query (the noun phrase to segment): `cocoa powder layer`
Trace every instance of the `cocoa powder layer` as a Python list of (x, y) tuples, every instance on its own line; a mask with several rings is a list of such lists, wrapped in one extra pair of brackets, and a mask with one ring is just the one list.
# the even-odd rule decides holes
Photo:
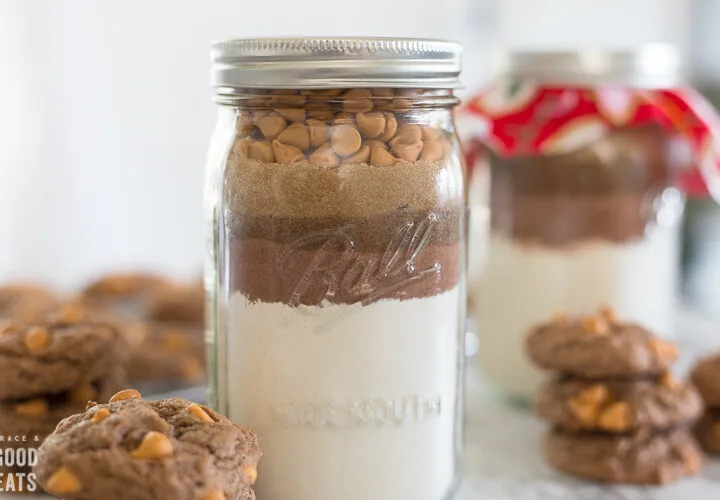
[(655, 220), (652, 203), (672, 184), (673, 160), (668, 153), (671, 138), (664, 132), (654, 127), (618, 129), (589, 145), (567, 153), (506, 158), (494, 157), (491, 162), (492, 191), (491, 202), (492, 226), (494, 231), (505, 233), (518, 240), (551, 245), (560, 245), (583, 240), (598, 239), (616, 242), (623, 242), (642, 238), (648, 224)]
[(390, 246), (386, 252), (360, 252), (347, 245), (345, 240), (334, 240), (324, 247), (308, 249), (285, 245), (261, 239), (246, 238), (232, 241), (230, 247), (230, 290), (246, 295), (251, 301), (282, 302), (291, 306), (317, 306), (324, 303), (368, 305), (379, 300), (421, 298), (439, 294), (456, 287), (460, 274), (460, 250), (457, 244), (419, 247), (414, 243), (410, 246)]

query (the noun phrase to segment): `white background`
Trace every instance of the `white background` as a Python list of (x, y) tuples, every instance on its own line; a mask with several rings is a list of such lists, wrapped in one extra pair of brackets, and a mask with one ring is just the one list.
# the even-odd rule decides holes
[[(271, 2), (240, 0), (127, 0), (120, 2), (89, 0), (0, 0), (0, 279), (33, 277), (68, 287), (106, 269), (132, 267), (155, 268), (182, 276), (192, 276), (200, 270), (203, 251), (202, 181), (205, 153), (215, 114), (208, 82), (208, 45), (211, 40), (236, 36), (283, 35), (371, 35), (442, 37), (466, 43), (465, 84), (472, 90), (488, 79), (488, 51), (495, 47), (526, 48), (632, 48), (648, 41), (671, 41), (707, 69), (717, 60), (714, 27), (720, 23), (720, 5), (714, 0), (367, 0), (363, 2), (275, 0)], [(705, 78), (720, 77), (720, 70), (701, 72)]]

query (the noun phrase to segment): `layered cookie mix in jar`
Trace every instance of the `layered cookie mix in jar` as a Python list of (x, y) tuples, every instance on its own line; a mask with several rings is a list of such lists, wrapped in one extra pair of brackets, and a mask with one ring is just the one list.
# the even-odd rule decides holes
[(518, 53), (510, 55), (502, 78), (471, 101), (465, 111), (476, 119), (478, 147), (469, 148), (475, 164), (473, 182), (487, 183), (490, 202), (490, 236), (486, 248), (472, 248), (470, 253), (488, 256), (481, 274), (470, 283), (471, 312), (477, 320), (480, 342), (478, 357), (481, 373), (508, 394), (529, 399), (543, 378), (524, 357), (523, 339), (532, 328), (554, 314), (591, 315), (600, 308), (612, 308), (618, 315), (664, 336), (672, 335), (679, 269), (679, 247), (685, 188), (700, 175), (693, 168), (707, 149), (712, 156), (710, 116), (699, 97), (690, 89), (678, 87), (677, 59), (667, 47), (656, 46), (634, 53)]
[(452, 90), (458, 86), (459, 47), (448, 42), (398, 39), (299, 39), (230, 40), (213, 45), (214, 81), (221, 112), (209, 155), (207, 195), (209, 259), (206, 277), (210, 308), (211, 399), (219, 411), (258, 430), (265, 455), (255, 490), (264, 500), (396, 500), (441, 500), (449, 497), (456, 483), (465, 302), (465, 179), (451, 112), (457, 101)]

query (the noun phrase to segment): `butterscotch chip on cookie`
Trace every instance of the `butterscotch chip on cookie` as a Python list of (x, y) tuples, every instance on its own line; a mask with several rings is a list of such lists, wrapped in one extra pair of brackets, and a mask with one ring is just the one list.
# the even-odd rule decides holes
[[(256, 434), (251, 430), (235, 424), (210, 409), (180, 398), (147, 401), (136, 397), (90, 407), (83, 413), (66, 418), (40, 448), (38, 463), (35, 470), (39, 484), (50, 493), (68, 500), (95, 500), (101, 498), (120, 500), (155, 500), (162, 498), (185, 500), (251, 500), (255, 497), (251, 487), (257, 475), (257, 466), (261, 455)], [(109, 414), (100, 419), (94, 418), (100, 412)]]
[(690, 377), (693, 383), (699, 391), (708, 407), (720, 407), (720, 352), (701, 358), (692, 370)]
[(673, 344), (658, 338), (649, 331), (636, 324), (610, 322), (601, 317), (591, 317), (573, 320), (554, 321), (538, 326), (526, 337), (526, 351), (533, 362), (541, 368), (588, 378), (621, 377), (632, 377), (642, 375), (658, 375), (668, 370), (677, 357), (677, 350)]
[(73, 414), (84, 412), (88, 401), (106, 400), (119, 390), (126, 385), (124, 373), (118, 366), (113, 373), (97, 381), (85, 382), (71, 390), (55, 394), (15, 400), (4, 400), (0, 406), (0, 436), (12, 436), (14, 440), (7, 440), (3, 443), (2, 448), (37, 448), (46, 437), (53, 432), (59, 422)]
[(567, 377), (546, 382), (542, 388), (535, 402), (536, 413), (542, 418), (563, 429), (571, 431), (600, 431), (612, 433), (634, 432), (641, 428), (661, 430), (694, 422), (702, 412), (703, 404), (698, 392), (690, 384), (678, 381), (663, 383), (664, 378), (646, 379), (629, 379), (594, 381)]
[(99, 380), (113, 373), (123, 355), (121, 341), (117, 330), (107, 324), (97, 323), (56, 323), (36, 325), (9, 325), (0, 336), (0, 372), (2, 376), (0, 383), (0, 399), (30, 398), (72, 390), (87, 381)]
[(602, 482), (651, 485), (652, 484), (665, 484), (687, 476), (697, 475), (703, 463), (702, 453), (693, 437), (686, 430), (673, 430), (661, 433), (645, 432), (615, 435), (602, 433), (571, 433), (553, 429), (546, 437), (544, 450), (548, 462), (557, 469), (568, 474)]

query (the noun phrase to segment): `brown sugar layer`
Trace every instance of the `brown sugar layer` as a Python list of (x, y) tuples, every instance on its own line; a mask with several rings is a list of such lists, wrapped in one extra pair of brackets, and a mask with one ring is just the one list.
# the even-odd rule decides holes
[(306, 161), (301, 161), (287, 165), (265, 162), (230, 154), (223, 186), (225, 208), (237, 217), (242, 215), (305, 218), (367, 218), (403, 210), (411, 213), (428, 212), (444, 206), (462, 206), (464, 193), (460, 164), (449, 160), (404, 162), (384, 167), (361, 163), (345, 164), (334, 167), (326, 167)]
[(360, 252), (342, 242), (318, 249), (289, 248), (284, 245), (260, 239), (243, 239), (232, 242), (230, 250), (233, 260), (231, 264), (230, 289), (243, 294), (253, 301), (281, 302), (294, 307), (320, 305), (327, 303), (368, 305), (379, 300), (390, 299), (399, 300), (432, 296), (454, 288), (458, 282), (461, 264), (458, 244), (426, 246), (411, 242), (384, 252)]

